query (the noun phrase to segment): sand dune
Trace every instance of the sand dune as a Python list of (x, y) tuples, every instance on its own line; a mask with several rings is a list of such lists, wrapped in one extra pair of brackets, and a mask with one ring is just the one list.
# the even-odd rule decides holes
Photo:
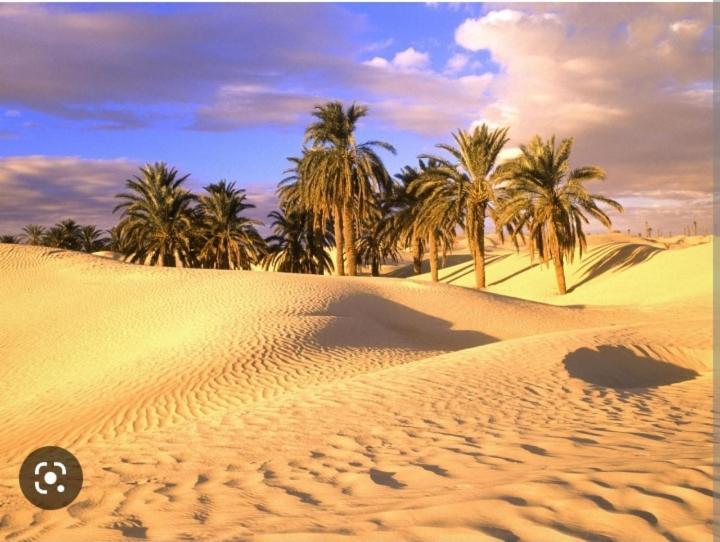
[[(614, 264), (578, 286), (586, 261), (576, 263), (567, 282), (576, 287), (566, 300), (553, 295), (553, 272), (517, 271), (521, 257), (512, 254), (488, 266), (491, 282), (512, 275), (489, 289), (503, 296), (419, 280), (301, 276), (283, 274), (150, 268), (46, 248), (0, 245), (0, 298), (9, 310), (0, 311), (0, 375), (5, 383), (0, 413), (5, 422), (0, 429), (0, 537), (11, 539), (60, 540), (245, 540), (585, 540), (696, 540), (710, 538), (712, 502), (711, 244), (660, 251), (628, 266)], [(17, 469), (26, 454), (45, 443), (65, 446), (82, 461), (86, 478), (83, 492), (69, 508), (52, 512), (34, 509), (17, 490)], [(633, 243), (614, 239), (612, 251), (635, 255)]]
[[(489, 246), (487, 274), (488, 291), (552, 304), (565, 305), (583, 304), (594, 305), (650, 305), (677, 302), (710, 303), (712, 286), (712, 245), (707, 238), (677, 238), (655, 241), (620, 234), (590, 235), (587, 254), (566, 265), (566, 278), (569, 292), (564, 296), (558, 296), (553, 268), (531, 261), (524, 248), (518, 252), (508, 244), (501, 246)], [(461, 247), (449, 256), (446, 268), (440, 270), (439, 277), (442, 283), (470, 287), (474, 286), (473, 266), (469, 252)], [(430, 281), (429, 273), (419, 278)], [(679, 279), (685, 279), (686, 283), (678, 285)]]

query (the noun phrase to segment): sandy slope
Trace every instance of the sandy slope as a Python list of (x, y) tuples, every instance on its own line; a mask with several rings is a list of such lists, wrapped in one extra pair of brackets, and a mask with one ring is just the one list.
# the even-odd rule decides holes
[[(711, 288), (703, 278), (710, 274), (709, 245), (664, 251), (631, 266), (602, 273), (575, 289), (571, 303), (606, 307), (559, 307), (414, 280), (312, 277), (267, 273), (156, 269), (48, 249), (0, 245), (0, 376), (5, 384), (0, 406), (0, 537), (15, 540), (110, 540), (146, 538), (156, 540), (327, 539), (402, 540), (568, 539), (697, 540), (710, 537), (712, 445)], [(72, 449), (84, 465), (86, 481), (79, 499), (64, 511), (37, 511), (19, 495), (16, 477), (20, 462), (30, 450), (49, 443)], [(648, 300), (642, 281), (672, 293), (640, 308), (617, 307), (601, 293), (625, 290), (624, 306)], [(531, 274), (522, 272), (502, 284), (528, 294)], [(536, 278), (535, 293), (552, 281), (551, 270)]]
[[(558, 296), (553, 267), (532, 262), (524, 247), (518, 252), (511, 245), (493, 246), (493, 239), (488, 239), (487, 285), (490, 292), (560, 305), (586, 304), (595, 305), (650, 305), (678, 301), (683, 303), (689, 301), (710, 302), (708, 294), (712, 289), (712, 246), (708, 237), (663, 239), (656, 241), (620, 234), (590, 235), (588, 253), (566, 265), (567, 296)], [(447, 267), (439, 271), (440, 282), (461, 286), (473, 287), (475, 282), (472, 261), (468, 251), (462, 247), (447, 258)], [(431, 280), (427, 272), (419, 278)], [(678, 279), (685, 279), (686, 283), (677, 285)]]

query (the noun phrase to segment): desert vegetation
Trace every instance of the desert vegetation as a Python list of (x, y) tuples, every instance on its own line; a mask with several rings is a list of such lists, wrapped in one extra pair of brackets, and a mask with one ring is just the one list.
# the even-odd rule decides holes
[[(245, 190), (226, 180), (208, 184), (199, 195), (188, 189), (188, 177), (165, 163), (145, 164), (136, 175), (125, 181), (125, 190), (117, 195), (119, 223), (108, 232), (67, 219), (49, 228), (34, 224), (26, 225), (19, 236), (5, 235), (0, 240), (89, 252), (109, 249), (121, 253), (126, 261), (150, 265), (249, 270), (254, 266), (282, 272), (355, 276), (362, 265), (374, 276), (380, 275), (382, 265), (397, 262), (403, 249), (412, 252), (414, 274), (420, 274), (426, 254), (433, 281), (438, 281), (438, 271), (461, 230), (465, 234), (473, 263), (476, 288), (485, 288), (486, 224), (489, 220), (502, 240), (507, 236), (517, 245), (527, 244), (530, 258), (555, 267), (559, 294), (567, 292), (563, 264), (581, 254), (587, 245), (583, 229), (591, 217), (610, 229), (611, 218), (599, 205), (622, 211), (620, 203), (586, 189), (585, 182), (605, 179), (605, 171), (597, 166), (570, 167), (573, 140), (535, 137), (516, 158), (500, 162), (499, 158), (509, 139), (509, 127), (491, 128), (485, 124), (452, 133), (452, 143), (438, 143), (438, 154), (419, 155), (417, 165), (407, 165), (393, 177), (384, 165), (382, 153), (396, 153), (392, 144), (382, 141), (357, 142), (358, 122), (369, 113), (365, 106), (334, 101), (315, 106), (300, 155), (289, 159), (290, 167), (277, 187), (278, 209), (268, 216), (273, 233), (264, 238), (257, 228), (264, 224), (246, 214), (255, 207), (248, 199)], [(651, 236), (651, 227), (646, 224), (646, 235)]]

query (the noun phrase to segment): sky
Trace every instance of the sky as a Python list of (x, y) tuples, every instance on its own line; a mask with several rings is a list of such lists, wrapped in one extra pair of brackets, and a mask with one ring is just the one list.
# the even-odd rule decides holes
[(423, 153), (439, 152), (434, 145), (451, 141), (451, 131), (484, 123), (510, 127), (506, 159), (534, 135), (575, 138), (571, 166), (598, 165), (607, 170), (608, 180), (590, 187), (625, 204), (625, 214), (611, 213), (615, 229), (640, 231), (644, 224), (678, 233), (694, 220), (709, 229), (712, 215), (712, 4), (311, 4), (0, 4), (0, 233), (17, 233), (27, 223), (49, 225), (69, 217), (106, 228), (118, 221), (112, 210), (126, 180), (143, 164), (163, 160), (189, 176), (190, 188), (199, 191), (210, 182), (227, 179), (246, 189), (256, 217), (263, 219), (275, 206), (274, 188), (288, 166), (287, 157), (298, 156), (313, 106), (328, 100), (367, 104), (370, 114), (358, 126), (357, 140), (385, 140), (397, 147), (397, 155), (383, 154), (388, 171), (396, 173)]

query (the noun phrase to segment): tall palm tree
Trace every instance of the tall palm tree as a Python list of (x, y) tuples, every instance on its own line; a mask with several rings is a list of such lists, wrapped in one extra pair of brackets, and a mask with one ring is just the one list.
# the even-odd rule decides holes
[(577, 249), (581, 258), (586, 243), (583, 225), (589, 223), (588, 216), (593, 217), (610, 229), (612, 221), (605, 212), (598, 207), (598, 202), (606, 204), (621, 212), (623, 208), (619, 203), (602, 195), (590, 193), (584, 185), (586, 181), (606, 179), (606, 172), (598, 166), (586, 166), (575, 169), (570, 169), (569, 162), (573, 142), (572, 138), (564, 139), (556, 146), (555, 135), (545, 141), (537, 135), (528, 145), (521, 146), (521, 155), (500, 168), (499, 177), (507, 182), (508, 198), (499, 212), (499, 223), (516, 222), (511, 236), (517, 244), (517, 237), (528, 234), (531, 259), (537, 253), (543, 263), (554, 262), (559, 293), (564, 295), (567, 291), (564, 270), (564, 262), (573, 260)]
[[(278, 192), (281, 202), (281, 207), (285, 207), (287, 213), (309, 212), (324, 227), (328, 221), (332, 222), (334, 243), (336, 248), (335, 259), (335, 269), (338, 276), (345, 276), (345, 257), (343, 233), (343, 206), (339, 201), (339, 197), (334, 191), (336, 187), (331, 182), (323, 182), (323, 176), (328, 174), (319, 169), (323, 167), (322, 160), (327, 153), (321, 146), (311, 150), (303, 147), (303, 158), (288, 158), (296, 165), (285, 172), (291, 174), (279, 184)], [(310, 190), (314, 190), (314, 194), (310, 197)]]
[(282, 272), (313, 274), (324, 274), (325, 271), (332, 272), (332, 261), (326, 249), (333, 244), (332, 234), (328, 231), (317, 227), (313, 214), (307, 210), (286, 210), (271, 212), (273, 234), (266, 239), (268, 246), (267, 253), (262, 262), (265, 269), (273, 268), (277, 271)]
[(192, 252), (193, 228), (196, 216), (193, 207), (195, 197), (182, 187), (189, 175), (179, 177), (176, 168), (170, 168), (163, 162), (143, 166), (140, 170), (140, 174), (126, 180), (126, 192), (117, 195), (123, 202), (116, 206), (113, 212), (122, 210), (122, 217), (117, 227), (121, 247), (129, 261), (162, 266), (191, 266), (194, 262), (194, 257)]
[(103, 250), (108, 246), (108, 240), (103, 230), (99, 230), (95, 225), (87, 225), (80, 228), (79, 247), (84, 252), (90, 253)]
[(476, 282), (476, 288), (485, 288), (485, 220), (487, 216), (496, 216), (497, 198), (495, 191), (497, 184), (494, 174), (499, 153), (508, 141), (507, 134), (508, 128), (491, 129), (484, 124), (471, 131), (459, 130), (453, 134), (455, 145), (441, 144), (436, 146), (452, 155), (451, 160), (435, 157), (429, 157), (436, 161), (435, 177), (444, 177), (456, 186), (453, 191), (457, 206), (464, 208), (464, 228), (474, 262)]
[(35, 224), (28, 224), (22, 228), (22, 233), (20, 237), (23, 242), (29, 245), (39, 245), (43, 244), (44, 236), (46, 230), (43, 226)]
[(313, 114), (317, 120), (307, 128), (305, 138), (312, 146), (306, 151), (301, 185), (304, 199), (314, 212), (332, 216), (335, 223), (335, 233), (338, 250), (336, 265), (339, 274), (343, 273), (340, 251), (344, 248), (348, 275), (357, 275), (357, 249), (355, 241), (359, 223), (366, 216), (367, 206), (375, 193), (389, 189), (392, 181), (376, 151), (379, 147), (395, 154), (394, 146), (381, 141), (356, 142), (355, 133), (358, 121), (368, 113), (367, 107), (355, 104), (345, 109), (340, 102), (329, 102), (315, 107)]
[(249, 270), (253, 264), (258, 263), (266, 250), (265, 242), (258, 232), (255, 226), (262, 223), (242, 215), (245, 210), (255, 208), (253, 204), (247, 203), (245, 190), (235, 188), (235, 184), (222, 180), (218, 183), (210, 184), (204, 188), (207, 194), (199, 196), (200, 228), (200, 247), (199, 258), (202, 266), (217, 269), (242, 269)]

